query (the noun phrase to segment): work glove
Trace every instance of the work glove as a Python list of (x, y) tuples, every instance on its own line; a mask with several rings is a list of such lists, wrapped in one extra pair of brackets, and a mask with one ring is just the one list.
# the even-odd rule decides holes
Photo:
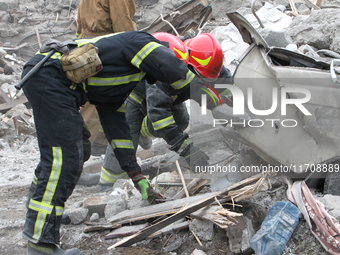
[(190, 168), (193, 173), (197, 173), (196, 166), (200, 167), (209, 166), (209, 162), (208, 161), (210, 158), (202, 151), (197, 147), (192, 144), (193, 143), (188, 142), (184, 147), (179, 155), (185, 158), (186, 161), (190, 167)]
[(42, 53), (48, 52), (54, 49), (58, 52), (62, 53), (63, 54), (69, 54), (70, 50), (76, 48), (77, 46), (77, 45), (74, 41), (70, 40), (65, 41), (63, 42), (53, 39), (48, 39), (41, 48), (40, 51)]
[(83, 127), (83, 159), (84, 161), (82, 162), (85, 162), (90, 158), (91, 154), (91, 143), (89, 139), (91, 135), (91, 134), (84, 122)]
[(135, 186), (137, 189), (142, 195), (142, 199), (144, 200), (148, 200), (150, 204), (156, 204), (162, 201), (159, 200), (165, 200), (165, 199), (162, 195), (152, 188), (148, 182), (145, 178), (141, 179), (141, 180), (134, 182)]

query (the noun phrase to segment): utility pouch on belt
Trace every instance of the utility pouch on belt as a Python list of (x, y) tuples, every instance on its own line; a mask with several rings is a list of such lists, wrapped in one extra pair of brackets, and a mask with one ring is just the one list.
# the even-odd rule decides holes
[(102, 63), (98, 55), (98, 48), (90, 44), (85, 44), (84, 46), (77, 48), (73, 50), (68, 54), (62, 56), (61, 60), (63, 67), (63, 69), (66, 73), (67, 78), (76, 84), (77, 84), (83, 81), (87, 78), (92, 76), (98, 73), (103, 68)]

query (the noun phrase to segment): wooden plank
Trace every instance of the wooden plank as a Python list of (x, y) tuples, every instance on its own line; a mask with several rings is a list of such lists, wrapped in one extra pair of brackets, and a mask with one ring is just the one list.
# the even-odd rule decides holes
[(4, 51), (5, 49), (7, 53), (8, 51), (8, 53), (16, 51), (24, 47), (30, 46), (29, 45), (29, 43), (24, 43), (16, 47), (3, 47)]
[(108, 248), (108, 250), (117, 247), (124, 247), (129, 246), (135, 243), (143, 240), (150, 235), (161, 229), (182, 218), (206, 206), (215, 201), (215, 197), (225, 195), (227, 195), (229, 191), (244, 187), (259, 180), (264, 175), (260, 174), (257, 174), (242, 181), (234, 184), (230, 186), (223, 190), (195, 203), (188, 206), (177, 213), (149, 227), (145, 229), (130, 237), (125, 238), (113, 245)]
[(97, 225), (92, 223), (83, 223), (90, 226), (85, 228), (83, 231), (85, 233), (97, 231), (101, 231), (108, 230), (116, 229), (122, 227), (122, 225), (118, 224), (104, 224), (106, 225), (101, 224)]
[(123, 226), (125, 227), (118, 228), (110, 232), (109, 234), (105, 235), (105, 240), (112, 239), (120, 238), (132, 235), (136, 233), (141, 230), (150, 225), (149, 223), (144, 223), (146, 224), (141, 224), (129, 226)]
[(297, 17), (298, 13), (298, 12), (294, 2), (294, 0), (289, 0), (290, 5), (292, 10), (292, 12), (295, 16), (295, 13)]
[(42, 46), (40, 37), (39, 32), (37, 27), (34, 28), (36, 34), (39, 46), (40, 49)]
[[(201, 181), (203, 176), (206, 173), (200, 173), (199, 175), (188, 184), (186, 188), (189, 190), (193, 188), (195, 186)], [(181, 190), (181, 191), (176, 194), (173, 198), (174, 200), (179, 199), (184, 197), (185, 193), (184, 189)]]
[[(176, 29), (180, 34), (185, 31), (191, 27), (199, 25), (199, 24), (202, 19), (206, 20), (210, 17), (212, 8), (205, 0), (191, 0), (182, 5), (172, 13), (180, 13), (176, 15), (169, 14), (163, 17), (163, 19), (171, 23)], [(161, 16), (159, 16), (156, 20), (152, 22), (152, 24), (145, 28), (140, 30), (147, 32), (151, 34), (157, 32), (165, 32), (174, 33), (174, 32), (170, 25), (166, 22), (162, 21)]]
[(208, 185), (209, 181), (210, 180), (201, 180), (198, 184), (191, 189), (190, 188), (190, 192), (189, 190), (190, 194), (194, 195), (200, 192), (204, 187)]
[(183, 175), (181, 169), (179, 165), (178, 160), (176, 160), (176, 166), (180, 176), (183, 187), (186, 197), (190, 197), (187, 189)]
[(309, 0), (304, 0), (306, 4), (307, 5), (311, 8), (313, 8), (317, 10), (320, 10), (320, 7), (313, 3)]
[(316, 5), (320, 7), (323, 1), (324, 0), (317, 0), (316, 3)]
[(132, 222), (143, 219), (147, 219), (159, 216), (166, 214), (172, 214), (178, 212), (180, 209), (189, 204), (195, 203), (212, 195), (218, 193), (208, 193), (204, 194), (195, 196), (162, 203), (145, 207), (135, 209), (131, 210), (127, 210), (115, 215), (108, 220), (111, 223), (124, 224)]
[(188, 228), (189, 226), (189, 221), (184, 221), (186, 222), (177, 223), (179, 224), (170, 225), (151, 235), (146, 238), (147, 239), (151, 239), (163, 236), (164, 235), (177, 231)]

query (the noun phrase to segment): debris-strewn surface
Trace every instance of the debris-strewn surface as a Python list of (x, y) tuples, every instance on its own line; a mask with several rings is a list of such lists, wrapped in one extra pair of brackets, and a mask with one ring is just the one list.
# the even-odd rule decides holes
[[(112, 225), (109, 220), (123, 212), (136, 210), (145, 213), (150, 205), (146, 201), (142, 201), (140, 195), (130, 182), (124, 180), (116, 183), (113, 192), (100, 192), (96, 186), (77, 186), (66, 204), (66, 208), (72, 223), (61, 227), (61, 248), (79, 247), (86, 255), (95, 254), (225, 254), (252, 254), (248, 241), (259, 228), (269, 209), (276, 201), (287, 200), (286, 193), (287, 186), (278, 176), (272, 176), (267, 191), (256, 193), (240, 201), (226, 201), (221, 209), (217, 201), (206, 215), (201, 211), (182, 217), (162, 231), (155, 232), (155, 236), (126, 248), (119, 247), (108, 251), (107, 248), (122, 240), (127, 233), (132, 234), (139, 228), (145, 229), (148, 225), (157, 223), (160, 219), (151, 218), (139, 219), (132, 223), (139, 226), (119, 230), (120, 224)], [(25, 254), (27, 241), (21, 237), (26, 212), (25, 203), (30, 183), (40, 155), (34, 127), (33, 114), (26, 99), (21, 91), (13, 98), (16, 91), (13, 85), (19, 82), (23, 65), (39, 48), (39, 44), (51, 37), (61, 40), (72, 39), (75, 33), (75, 20), (79, 1), (58, 0), (18, 1), (6, 0), (0, 3), (0, 254)], [(251, 13), (251, 1), (210, 0), (212, 15), (201, 31), (213, 33), (221, 43), (225, 56), (225, 65), (232, 70), (236, 69), (237, 60), (248, 46), (226, 16), (226, 12), (240, 11), (271, 46), (289, 47), (312, 57), (329, 61), (330, 57), (340, 55), (339, 23), (340, 5), (338, 0), (322, 0), (321, 10), (314, 10), (301, 1), (296, 1), (294, 10), (288, 0), (259, 1), (255, 2), (255, 9), (265, 28), (261, 28), (255, 17)], [(206, 121), (192, 118), (189, 132), (192, 139), (209, 157), (212, 164), (225, 164), (238, 168), (242, 165), (259, 165), (264, 161), (248, 147), (226, 139), (216, 130), (207, 130)], [(162, 174), (157, 181), (157, 186), (167, 197), (173, 197), (182, 188), (176, 169), (175, 163), (178, 159), (187, 182), (193, 180), (185, 174), (186, 164), (178, 155), (170, 151), (162, 139), (155, 139), (152, 150), (138, 152), (139, 161), (145, 174), (151, 179), (155, 177), (158, 169)], [(327, 254), (316, 238), (311, 233), (304, 219), (300, 218), (299, 222), (283, 253), (285, 255), (323, 255)], [(148, 26), (161, 14), (166, 15), (188, 1), (182, 0), (135, 0), (137, 10), (134, 18), (139, 30)], [(195, 185), (189, 194), (217, 192), (251, 175), (234, 173), (230, 175), (215, 176)], [(340, 197), (329, 195), (320, 198), (321, 192), (314, 191), (333, 216), (340, 219)], [(102, 163), (103, 156), (92, 156), (84, 167)], [(214, 220), (210, 220), (217, 211), (216, 207), (223, 211)], [(182, 203), (176, 210), (185, 210), (190, 205)], [(199, 108), (195, 103), (190, 105), (192, 111)], [(203, 118), (212, 118), (209, 113)], [(224, 215), (229, 218), (219, 221)], [(92, 231), (83, 231), (91, 227)]]

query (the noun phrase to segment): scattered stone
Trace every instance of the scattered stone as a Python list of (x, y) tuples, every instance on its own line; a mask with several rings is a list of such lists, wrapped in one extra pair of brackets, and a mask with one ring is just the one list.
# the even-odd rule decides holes
[(201, 250), (197, 249), (196, 249), (190, 254), (193, 255), (206, 255), (206, 253)]
[(330, 195), (332, 194), (327, 194), (322, 197), (316, 197), (316, 199), (323, 203), (325, 206), (325, 208), (329, 213), (331, 215), (339, 221), (340, 221), (340, 196)]
[(85, 208), (78, 208), (73, 210), (74, 209), (67, 210), (67, 212), (71, 220), (71, 223), (75, 225), (79, 224), (85, 221), (86, 218), (88, 214), (89, 210)]
[(8, 181), (12, 181), (20, 177), (20, 175), (16, 174), (11, 176), (8, 178)]
[(229, 225), (226, 231), (228, 237), (229, 245), (230, 250), (235, 253), (241, 253), (243, 254), (249, 252), (251, 249), (250, 245), (250, 241), (253, 236), (255, 233), (253, 226), (252, 221), (246, 217), (242, 216), (244, 217), (240, 217), (236, 220), (238, 220), (237, 224), (233, 225)]
[(286, 11), (286, 7), (283, 5), (277, 5), (275, 8), (279, 10), (284, 13)]
[(289, 5), (289, 1), (287, 0), (275, 0), (275, 4), (278, 5), (282, 5), (286, 7)]
[(124, 196), (118, 195), (116, 196), (112, 196), (112, 200), (110, 200), (107, 204), (104, 211), (105, 218), (108, 219), (113, 216), (127, 209), (127, 204), (125, 199)]
[(98, 213), (93, 213), (90, 218), (90, 222), (95, 222), (99, 221), (99, 217), (100, 218)]
[(307, 15), (311, 14), (311, 12), (308, 6), (307, 5), (302, 3), (301, 5), (300, 3), (300, 5), (297, 10), (298, 10), (298, 13), (303, 15)]
[[(90, 197), (84, 199), (83, 203), (83, 207), (88, 209), (90, 214), (97, 213), (98, 213), (100, 217), (104, 217), (105, 215), (104, 211), (106, 206), (110, 201), (114, 201), (114, 199), (118, 196), (114, 196), (108, 195), (109, 196)], [(118, 195), (119, 197), (122, 195)]]
[(189, 225), (189, 230), (195, 233), (196, 236), (202, 241), (209, 241), (212, 239), (214, 231), (213, 230), (213, 226), (214, 224), (212, 222), (198, 219), (194, 219)]
[(127, 179), (117, 179), (115, 183), (113, 185), (113, 189), (118, 188), (122, 189), (123, 190), (125, 186), (125, 184), (127, 181)]
[(340, 21), (339, 9), (322, 9), (320, 10), (314, 10), (309, 16), (301, 15), (295, 18), (286, 31), (287, 35), (291, 38), (293, 42), (299, 45), (307, 44), (314, 47), (319, 50), (320, 49), (329, 49), (334, 51), (340, 53), (340, 29), (338, 25)]
[(3, 48), (0, 48), (0, 58), (3, 58), (7, 53)]
[(143, 200), (141, 195), (140, 195), (137, 197), (133, 196), (129, 198), (126, 202), (127, 202), (127, 209), (131, 210), (134, 209), (144, 207), (150, 205), (150, 204), (147, 200)]

